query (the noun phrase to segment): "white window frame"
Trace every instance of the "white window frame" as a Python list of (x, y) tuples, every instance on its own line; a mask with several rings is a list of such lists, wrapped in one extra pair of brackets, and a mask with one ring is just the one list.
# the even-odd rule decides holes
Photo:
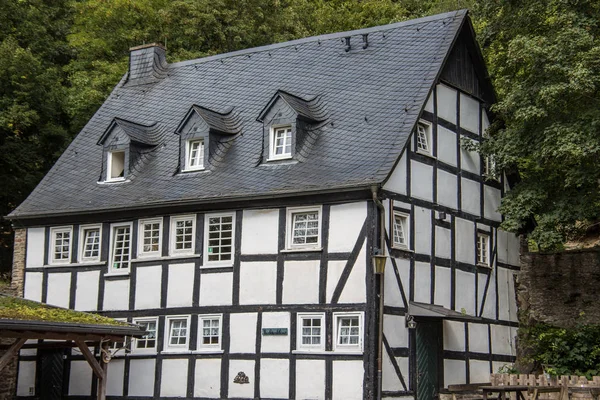
[[(292, 159), (292, 150), (294, 135), (293, 129), (292, 125), (289, 124), (285, 125), (275, 125), (270, 127), (269, 142), (269, 160), (273, 160)], [(275, 152), (275, 148), (276, 144), (275, 139), (277, 131), (283, 129), (285, 134), (285, 130), (290, 129), (290, 152), (277, 155)], [(284, 139), (284, 152), (287, 144)]]
[[(160, 257), (162, 253), (163, 218), (153, 218), (151, 219), (139, 220), (138, 225), (138, 245), (137, 256), (138, 258), (151, 257)], [(144, 251), (144, 224), (155, 224), (157, 223), (159, 224), (158, 249), (157, 251)]]
[(156, 353), (157, 349), (158, 340), (159, 332), (159, 324), (158, 317), (146, 317), (142, 318), (134, 318), (132, 321), (133, 324), (138, 324), (146, 322), (154, 322), (156, 325), (155, 338), (155, 342), (153, 347), (149, 348), (138, 348), (137, 346), (138, 340), (142, 340), (144, 338), (136, 338), (132, 340), (131, 352), (137, 354), (152, 354)]
[[(325, 313), (297, 313), (297, 338), (296, 349), (304, 351), (316, 351), (320, 352), (325, 351), (325, 332), (326, 328), (325, 323)], [(303, 344), (302, 341), (303, 319), (318, 319), (321, 321), (320, 344), (316, 345), (310, 344)]]
[[(165, 319), (165, 332), (164, 351), (169, 352), (186, 352), (189, 350), (191, 321), (191, 315), (178, 315), (176, 316), (167, 316)], [(183, 346), (182, 344), (174, 345), (170, 344), (171, 338), (171, 320), (186, 320), (186, 342)]]
[[(195, 254), (196, 234), (196, 214), (185, 215), (171, 216), (170, 221), (170, 230), (169, 234), (170, 238), (169, 253), (171, 256), (182, 255), (191, 255)], [(183, 221), (192, 219), (192, 240), (190, 249), (176, 249), (176, 226), (177, 222)]]
[[(418, 153), (430, 156), (433, 156), (434, 152), (433, 151), (434, 147), (432, 131), (432, 125), (430, 122), (423, 120), (418, 120), (415, 132), (416, 138), (415, 151)], [(426, 150), (421, 149), (418, 144), (419, 140), (419, 127), (420, 125), (424, 127), (425, 132), (425, 136), (427, 143), (428, 149)]]
[[(209, 314), (205, 315), (198, 315), (198, 323), (197, 346), (197, 350), (201, 352), (204, 351), (210, 352), (211, 351), (219, 351), (222, 349), (223, 331), (223, 321), (222, 314)], [(217, 344), (204, 344), (203, 341), (204, 336), (203, 333), (203, 320), (214, 320), (216, 319), (220, 322), (218, 327), (219, 331), (218, 342)]]
[(496, 164), (493, 155), (488, 155), (483, 158), (484, 171), (483, 169), (484, 178), (488, 180), (500, 181), (500, 177), (496, 169)]
[[(120, 150), (115, 150), (107, 152), (107, 159), (106, 178), (105, 182), (113, 182), (124, 181), (127, 170), (126, 159), (125, 148)], [(123, 177), (111, 178), (112, 170), (112, 158), (115, 153), (123, 153), (124, 160), (123, 161)]]
[[(287, 208), (286, 213), (286, 249), (291, 250), (315, 250), (321, 248), (322, 238), (322, 206), (314, 206), (310, 207), (299, 207)], [(293, 244), (293, 238), (294, 223), (293, 218), (294, 214), (304, 213), (308, 213), (311, 212), (318, 212), (318, 235), (316, 243), (302, 244)]]
[[(110, 229), (109, 259), (108, 260), (109, 263), (108, 268), (108, 274), (116, 274), (114, 275), (130, 273), (131, 265), (131, 260), (133, 241), (133, 222), (126, 222), (124, 223), (115, 223), (111, 224)], [(129, 248), (128, 267), (126, 268), (114, 269), (114, 254), (115, 248), (114, 237), (116, 229), (121, 227), (129, 227), (130, 233), (129, 244)]]
[[(489, 267), (490, 265), (490, 235), (478, 232), (476, 238), (476, 257), (477, 265)], [(480, 243), (481, 239), (485, 239), (485, 248), (483, 253), (480, 252)], [(482, 255), (485, 255), (485, 259), (483, 259)]]
[[(205, 214), (204, 233), (204, 266), (210, 267), (229, 266), (233, 265), (235, 257), (235, 237), (236, 233), (235, 229), (236, 223), (236, 212), (227, 212), (223, 213)], [(209, 224), (210, 218), (214, 218), (217, 217), (232, 217), (231, 247), (231, 260), (225, 260), (209, 261), (208, 257), (209, 253)]]
[[(392, 234), (392, 247), (400, 249), (409, 249), (410, 239), (410, 215), (405, 212), (394, 210), (392, 214), (392, 230), (391, 228)], [(403, 218), (403, 230), (405, 244), (397, 243), (396, 238), (396, 216)]]
[[(50, 265), (57, 265), (70, 264), (72, 256), (73, 236), (73, 230), (72, 226), (63, 226), (59, 227), (54, 227), (50, 228), (49, 253), (48, 261)], [(68, 259), (55, 259), (55, 247), (56, 237), (55, 237), (57, 233), (66, 233), (69, 232), (69, 240)]]
[[(186, 140), (185, 161), (185, 166), (184, 171), (193, 171), (204, 170), (205, 160), (205, 140), (202, 138), (194, 138)], [(199, 158), (200, 164), (193, 166), (191, 164), (191, 149), (192, 145), (197, 142), (200, 142), (199, 154), (202, 154)]]
[[(335, 352), (352, 353), (363, 353), (364, 331), (364, 312), (341, 312), (339, 313), (333, 313), (334, 350)], [(358, 323), (359, 333), (358, 344), (340, 344), (340, 319), (345, 318), (355, 318), (358, 317)]]
[[(79, 233), (79, 257), (78, 259), (80, 263), (96, 263), (100, 261), (101, 252), (102, 248), (102, 224), (95, 224), (91, 225), (84, 225), (80, 226)], [(98, 229), (99, 238), (98, 255), (95, 257), (84, 257), (86, 244), (85, 239), (85, 232), (94, 229)]]

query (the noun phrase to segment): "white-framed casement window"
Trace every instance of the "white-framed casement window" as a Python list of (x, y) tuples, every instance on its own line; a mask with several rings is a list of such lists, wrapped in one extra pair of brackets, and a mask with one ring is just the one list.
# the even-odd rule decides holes
[(106, 181), (119, 181), (125, 179), (125, 150), (119, 150), (117, 151), (112, 151), (107, 153), (107, 168)]
[(180, 255), (193, 254), (195, 250), (195, 228), (196, 214), (188, 215), (171, 217), (170, 242), (170, 255)]
[(314, 351), (325, 351), (325, 317), (323, 313), (298, 313), (297, 318), (297, 350)]
[(432, 127), (430, 123), (421, 120), (417, 124), (416, 134), (417, 144), (416, 150), (421, 153), (429, 155), (433, 155), (433, 151), (432, 146), (433, 146), (432, 135)]
[(190, 139), (186, 143), (185, 171), (201, 170), (204, 169), (204, 139)]
[(322, 209), (319, 205), (318, 207), (287, 208), (287, 232), (286, 237), (287, 245), (287, 249), (310, 249), (319, 248), (321, 244), (321, 221)]
[(334, 345), (334, 350), (340, 352), (363, 352), (363, 312), (350, 312), (348, 313), (333, 313), (335, 338)]
[(409, 245), (409, 215), (398, 211), (393, 211), (393, 218), (392, 222), (393, 226), (392, 232), (393, 240), (393, 247), (407, 249)]
[(109, 273), (125, 272), (129, 271), (131, 256), (131, 240), (132, 222), (127, 223), (111, 224), (110, 253), (110, 264)]
[(485, 234), (479, 233), (477, 235), (477, 265), (489, 266), (489, 236)]
[(156, 352), (157, 337), (158, 319), (156, 316), (151, 318), (139, 318), (133, 319), (133, 323), (142, 326), (147, 333), (143, 337), (134, 339), (132, 346), (132, 352), (137, 353), (152, 353)]
[(198, 339), (197, 350), (202, 351), (221, 350), (222, 336), (222, 315), (218, 314), (213, 315), (199, 315), (198, 332)]
[(50, 239), (49, 258), (50, 264), (67, 264), (71, 262), (72, 231), (72, 227), (54, 227), (50, 229)]
[(156, 257), (161, 255), (162, 229), (162, 218), (156, 218), (158, 219), (139, 220), (138, 245), (138, 257)]
[(234, 241), (235, 213), (223, 213), (219, 214), (207, 214), (205, 218), (205, 258), (204, 263), (207, 265), (230, 265), (233, 261), (234, 247), (235, 243)]
[(190, 315), (186, 316), (170, 316), (166, 317), (166, 322), (165, 326), (166, 332), (165, 337), (167, 339), (164, 344), (164, 349), (167, 351), (187, 351), (189, 347), (189, 337)]
[(287, 159), (292, 157), (292, 127), (289, 125), (286, 126), (272, 127), (270, 132), (269, 155), (269, 160)]
[(79, 234), (79, 262), (84, 263), (99, 262), (100, 260), (101, 232), (102, 232), (101, 225), (97, 224), (98, 225), (84, 225), (80, 227)]

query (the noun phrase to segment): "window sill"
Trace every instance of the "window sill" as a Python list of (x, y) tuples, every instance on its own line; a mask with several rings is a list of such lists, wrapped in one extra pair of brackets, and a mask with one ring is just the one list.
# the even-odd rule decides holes
[(280, 250), (280, 253), (291, 253), (310, 252), (320, 252), (324, 249), (321, 247), (317, 247), (319, 248), (300, 248), (284, 249)]
[(271, 157), (267, 158), (266, 162), (279, 161), (292, 160), (293, 158), (292, 154), (278, 157)]
[(75, 267), (96, 266), (102, 266), (106, 265), (106, 262), (102, 262), (98, 261), (96, 262), (85, 262), (75, 263), (53, 264), (47, 264), (43, 265), (44, 268), (48, 268), (67, 267)]
[(412, 250), (407, 247), (400, 247), (402, 246), (393, 245), (392, 248), (394, 250), (410, 253), (414, 253), (414, 250)]
[(157, 352), (155, 351), (141, 352), (137, 351), (137, 352), (128, 353), (127, 352), (126, 357), (143, 357), (157, 355)]
[(434, 159), (437, 159), (432, 153), (423, 151), (424, 150), (416, 150), (415, 153), (418, 154)]
[(488, 269), (492, 269), (492, 268), (489, 264), (477, 263), (477, 267), (485, 268)]
[(189, 350), (185, 349), (187, 350), (164, 350), (159, 353), (162, 354), (167, 354), (165, 355), (174, 354), (176, 355), (181, 354), (193, 354), (193, 352)]
[(118, 184), (127, 183), (131, 181), (128, 179), (124, 179), (124, 178), (122, 179), (114, 180), (98, 181), (97, 183), (101, 185), (107, 185)]
[(107, 277), (125, 276), (129, 276), (130, 274), (130, 270), (128, 269), (129, 270), (119, 271), (113, 271), (105, 273), (104, 276)]
[(361, 349), (336, 349), (332, 352), (339, 355), (341, 354), (344, 355), (361, 355), (363, 354), (363, 350)]
[(315, 355), (326, 355), (330, 356), (339, 355), (362, 355), (364, 351), (338, 351), (332, 351), (314, 350), (316, 351), (308, 350), (292, 350), (292, 354)]
[(223, 354), (224, 352), (224, 350), (220, 349), (201, 349), (203, 350), (199, 350), (191, 351), (191, 354), (207, 354), (205, 355), (212, 354)]
[(182, 254), (165, 256), (151, 257), (153, 256), (143, 257), (144, 256), (135, 258), (137, 259), (132, 259), (131, 262), (134, 263), (157, 261), (172, 260), (192, 258), (198, 258), (201, 256), (193, 253), (191, 253), (186, 255)]
[(200, 266), (201, 269), (205, 269), (222, 268), (229, 268), (233, 267), (233, 262), (228, 262), (230, 263), (222, 264), (207, 264)]
[(207, 171), (206, 170), (203, 166), (202, 168), (188, 169), (184, 169), (180, 172), (184, 174), (190, 173), (199, 172)]

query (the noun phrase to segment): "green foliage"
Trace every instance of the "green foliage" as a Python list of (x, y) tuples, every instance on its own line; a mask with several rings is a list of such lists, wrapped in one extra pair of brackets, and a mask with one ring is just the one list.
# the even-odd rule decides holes
[(532, 349), (530, 359), (525, 361), (532, 361), (548, 373), (555, 376), (566, 375), (572, 375), (585, 376), (589, 379), (600, 374), (600, 325), (588, 325), (580, 324), (573, 328), (560, 328), (538, 323), (532, 327), (520, 329), (519, 335), (525, 347)]
[(600, 155), (600, 63), (599, 20), (600, 3), (596, 1), (533, 0), (519, 1), (485, 0), (478, 3), (475, 10), (483, 21), (481, 38), (488, 64), (500, 101), (492, 108), (502, 121), (491, 127), (492, 137), (482, 147), (483, 153), (494, 154), (498, 166), (508, 168), (517, 168), (520, 181), (503, 201), (500, 210), (505, 217), (504, 228), (514, 232), (522, 231), (530, 221), (535, 220), (536, 226), (530, 236), (542, 250), (559, 247), (576, 229), (579, 222), (597, 220), (600, 216), (600, 170), (597, 166), (597, 160)]

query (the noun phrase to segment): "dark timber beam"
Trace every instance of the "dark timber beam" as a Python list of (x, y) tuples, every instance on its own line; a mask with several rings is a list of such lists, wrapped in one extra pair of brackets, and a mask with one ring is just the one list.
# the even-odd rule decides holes
[(10, 347), (6, 352), (0, 359), (0, 371), (9, 363), (13, 356), (15, 356), (26, 341), (28, 339), (24, 338), (18, 338)]
[(86, 360), (90, 365), (95, 375), (100, 379), (104, 379), (104, 371), (100, 364), (96, 359), (87, 346), (83, 341), (77, 340), (75, 342)]

